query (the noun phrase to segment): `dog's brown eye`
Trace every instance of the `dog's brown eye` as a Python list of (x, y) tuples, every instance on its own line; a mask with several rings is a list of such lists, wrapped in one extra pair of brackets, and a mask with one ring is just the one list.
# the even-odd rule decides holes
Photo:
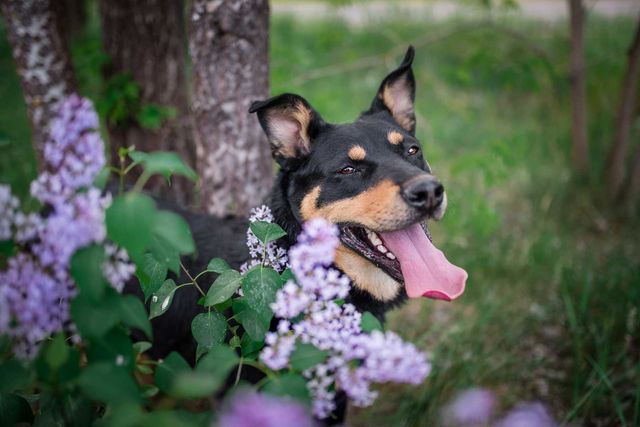
[(339, 171), (340, 174), (347, 175), (353, 174), (356, 171), (354, 167), (348, 166), (344, 167)]
[(410, 155), (416, 155), (414, 154), (418, 153), (419, 149), (417, 146), (413, 146), (409, 148), (408, 153)]

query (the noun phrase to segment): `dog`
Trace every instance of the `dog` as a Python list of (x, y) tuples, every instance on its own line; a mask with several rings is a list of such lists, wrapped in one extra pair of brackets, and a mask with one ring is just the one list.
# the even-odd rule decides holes
[[(322, 217), (340, 227), (340, 244), (335, 255), (335, 266), (350, 278), (353, 286), (347, 299), (361, 312), (370, 311), (382, 321), (386, 312), (411, 297), (427, 297), (451, 301), (463, 293), (467, 276), (465, 271), (449, 263), (441, 252), (432, 244), (424, 222), (429, 219), (440, 220), (446, 212), (447, 196), (442, 184), (433, 174), (415, 134), (415, 81), (412, 69), (414, 49), (410, 46), (400, 66), (384, 78), (369, 108), (350, 124), (329, 124), (301, 95), (285, 94), (251, 104), (249, 112), (256, 114), (270, 144), (273, 157), (280, 167), (268, 204), (276, 221), (288, 234), (280, 243), (287, 247), (294, 244), (304, 222), (316, 217)], [(245, 218), (219, 218), (179, 211), (189, 221), (199, 254), (183, 261), (193, 273), (205, 270), (207, 261), (214, 257), (225, 258), (235, 269), (249, 258), (244, 242), (248, 224)], [(176, 295), (169, 311), (152, 321), (155, 339), (150, 355), (160, 359), (172, 351), (178, 351), (193, 363), (196, 346), (190, 331), (191, 320), (203, 308), (197, 304), (199, 295), (193, 287), (187, 287)], [(213, 278), (204, 276), (200, 283), (211, 283)]]

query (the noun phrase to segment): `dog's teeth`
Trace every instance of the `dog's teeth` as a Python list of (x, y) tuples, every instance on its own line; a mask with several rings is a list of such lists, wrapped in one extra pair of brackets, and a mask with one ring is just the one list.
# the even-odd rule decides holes
[(388, 251), (388, 249), (384, 246), (382, 244), (378, 244), (380, 245), (377, 245), (378, 252), (379, 251), (383, 253), (387, 253)]
[(387, 252), (386, 255), (389, 259), (394, 260), (396, 259), (396, 256), (392, 253), (391, 252)]

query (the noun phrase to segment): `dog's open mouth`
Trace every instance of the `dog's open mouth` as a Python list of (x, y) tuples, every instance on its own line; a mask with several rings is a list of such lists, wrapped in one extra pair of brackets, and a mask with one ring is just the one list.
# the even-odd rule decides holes
[(434, 246), (424, 225), (419, 222), (406, 228), (390, 232), (377, 233), (373, 231), (362, 227), (346, 226), (341, 227), (341, 240), (346, 246), (360, 254), (395, 280), (405, 284), (408, 297), (415, 298), (423, 296), (435, 299), (452, 300), (463, 294), (467, 277), (466, 271), (450, 263), (441, 251)]

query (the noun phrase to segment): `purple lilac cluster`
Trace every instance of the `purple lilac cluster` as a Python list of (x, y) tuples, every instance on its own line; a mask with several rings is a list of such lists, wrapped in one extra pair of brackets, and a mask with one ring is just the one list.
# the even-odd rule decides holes
[(73, 196), (78, 189), (90, 187), (98, 174), (105, 164), (104, 146), (98, 131), (99, 125), (99, 120), (91, 102), (87, 99), (74, 94), (70, 96), (63, 102), (57, 119), (53, 121), (49, 130), (50, 139), (44, 146), (45, 169), (31, 185), (31, 194), (41, 201), (56, 206), (64, 203)]
[[(49, 139), (45, 145), (45, 169), (31, 185), (31, 194), (48, 207), (46, 216), (35, 213), (25, 214), (19, 211), (19, 201), (12, 195), (9, 186), (0, 186), (0, 240), (13, 240), (18, 247), (18, 254), (9, 259), (5, 270), (0, 272), (0, 334), (6, 334), (14, 340), (14, 352), (25, 359), (35, 355), (40, 342), (52, 334), (62, 331), (72, 333), (75, 329), (70, 320), (69, 305), (77, 290), (69, 273), (70, 260), (77, 250), (87, 245), (104, 243), (106, 232), (104, 222), (105, 210), (112, 200), (91, 185), (104, 164), (103, 143), (97, 130), (98, 119), (90, 101), (73, 94), (62, 104), (60, 116), (51, 126)], [(124, 251), (107, 246), (107, 260), (104, 266), (105, 277), (118, 290), (134, 271)]]
[(271, 305), (275, 315), (281, 319), (276, 332), (267, 333), (266, 345), (261, 354), (261, 360), (272, 369), (279, 370), (288, 366), (290, 356), (295, 348), (296, 341), (313, 345), (317, 348), (328, 352), (328, 359), (302, 373), (308, 380), (307, 386), (313, 399), (313, 414), (320, 418), (326, 418), (335, 408), (335, 390), (343, 390), (356, 406), (370, 406), (378, 395), (370, 388), (374, 383), (395, 382), (415, 384), (421, 383), (430, 372), (430, 365), (423, 354), (413, 345), (405, 342), (393, 332), (374, 331), (368, 335), (361, 330), (361, 315), (352, 304), (339, 301), (347, 297), (350, 287), (350, 280), (331, 267), (339, 241), (337, 227), (321, 219), (314, 219), (305, 224), (296, 244), (289, 252), (290, 265), (297, 281), (290, 281), (276, 294), (276, 301)]
[(497, 417), (495, 413), (497, 398), (490, 390), (479, 388), (471, 388), (458, 393), (443, 409), (441, 418), (443, 425), (453, 427), (470, 427), (490, 425), (497, 427), (554, 427), (558, 425), (543, 404), (539, 402), (524, 402), (517, 405), (501, 417)]
[(315, 424), (310, 415), (304, 407), (293, 401), (248, 391), (242, 391), (235, 394), (226, 410), (221, 414), (217, 424), (220, 427), (282, 427), (286, 426), (297, 427), (313, 427)]
[[(242, 273), (257, 265), (261, 265), (270, 267), (281, 273), (288, 265), (288, 259), (286, 250), (277, 246), (275, 242), (269, 242), (266, 246), (258, 239), (249, 227), (247, 230), (247, 245), (252, 260), (242, 265), (240, 269)], [(274, 219), (270, 209), (265, 205), (251, 209), (249, 220), (252, 223), (260, 221), (272, 223)]]

